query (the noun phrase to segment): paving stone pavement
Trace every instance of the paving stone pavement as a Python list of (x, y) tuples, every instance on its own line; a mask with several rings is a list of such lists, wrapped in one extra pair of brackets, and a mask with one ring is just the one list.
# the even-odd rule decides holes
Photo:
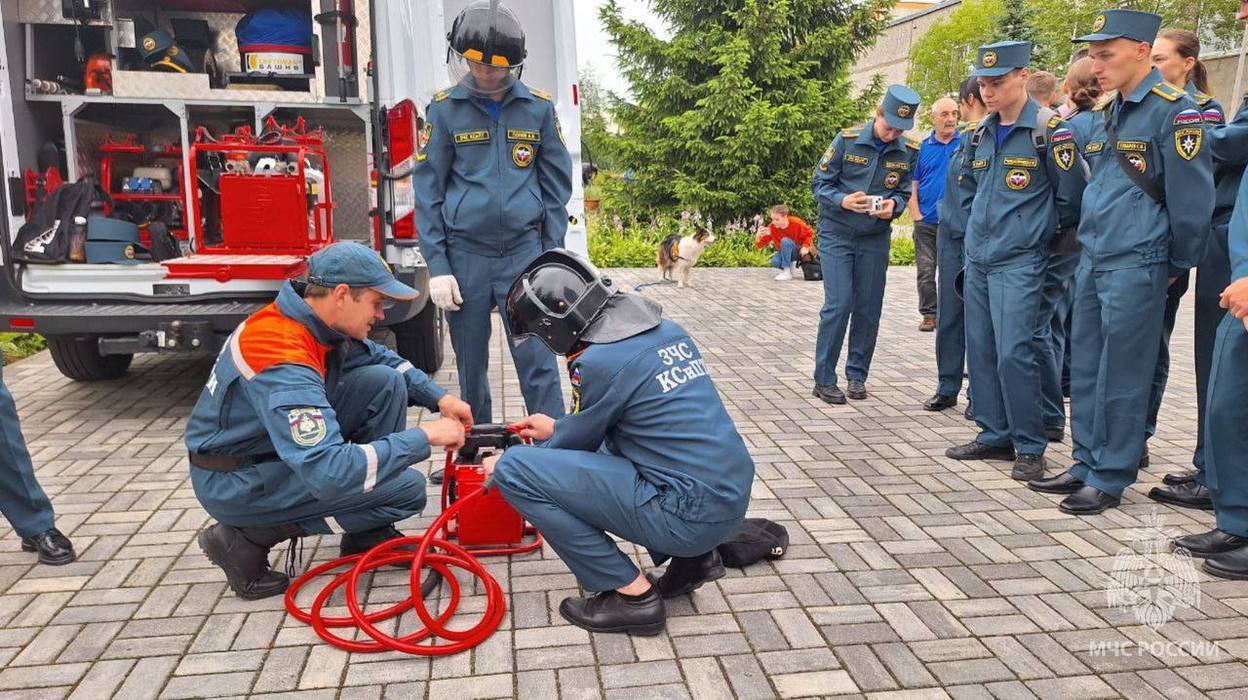
[[(1140, 580), (1166, 583), (1185, 563), (1166, 554), (1140, 559), (1148, 544), (1140, 529), (1154, 517), (1176, 533), (1208, 530), (1212, 515), (1154, 505), (1143, 496), (1165, 471), (1186, 466), (1194, 440), (1195, 395), (1191, 364), (1191, 308), (1185, 306), (1175, 338), (1175, 365), (1148, 471), (1118, 509), (1085, 520), (1061, 515), (1052, 499), (1009, 479), (1007, 463), (959, 463), (943, 457), (945, 448), (974, 436), (959, 410), (933, 414), (919, 409), (934, 387), (933, 335), (919, 333), (913, 268), (893, 268), (868, 400), (831, 408), (809, 396), (820, 284), (772, 282), (769, 270), (696, 270), (694, 288), (653, 287), (644, 290), (692, 333), (758, 466), (750, 514), (781, 521), (793, 544), (783, 559), (737, 571), (670, 606), (668, 632), (650, 639), (588, 634), (565, 624), (556, 611), (561, 598), (577, 593), (573, 578), (550, 550), (488, 564), (508, 591), (509, 611), (502, 630), (472, 652), (435, 660), (337, 652), (283, 611), (281, 598), (249, 603), (236, 599), (193, 542), (196, 532), (210, 522), (191, 492), (180, 434), (211, 363), (208, 359), (139, 357), (125, 379), (80, 385), (60, 377), (45, 353), (5, 369), (42, 482), (81, 557), (61, 569), (36, 565), (5, 526), (0, 538), (0, 698), (182, 698), (208, 696), (328, 698), (755, 698), (848, 695), (882, 698), (1243, 697), (1248, 684), (1248, 585), (1199, 577), (1199, 604), (1179, 606), (1155, 629), (1140, 622), (1131, 606), (1111, 605), (1106, 590), (1115, 567), (1153, 561)], [(495, 402), (510, 420), (523, 413), (513, 371), (497, 367), (504, 346), (495, 334)], [(386, 572), (373, 580), (370, 601), (393, 601), (404, 592), (402, 574)], [(336, 553), (336, 537), (308, 541), (308, 559), (324, 561)], [(629, 286), (654, 278), (649, 269), (614, 272), (613, 277)], [(1051, 470), (1066, 466), (1069, 439), (1050, 450)], [(454, 387), (453, 362), (437, 378)], [(1163, 592), (1159, 604), (1192, 602)], [(481, 610), (479, 595), (464, 602), (467, 610)], [(403, 526), (422, 531), (430, 516)]]

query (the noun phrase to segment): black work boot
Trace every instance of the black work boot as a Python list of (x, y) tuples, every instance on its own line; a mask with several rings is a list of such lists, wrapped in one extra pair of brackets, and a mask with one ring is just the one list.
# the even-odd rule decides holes
[(40, 563), (56, 566), (68, 564), (75, 560), (76, 554), (70, 541), (55, 527), (43, 532), (27, 537), (23, 537), (21, 541), (22, 550), (28, 552), (38, 552), (38, 559)]
[(859, 400), (864, 400), (869, 396), (863, 380), (850, 379), (848, 381), (846, 393), (850, 399)]
[(839, 387), (835, 385), (817, 385), (812, 392), (813, 396), (829, 404), (841, 405), (846, 403), (846, 399), (845, 395)]
[(1012, 478), (1019, 481), (1029, 481), (1041, 478), (1044, 474), (1046, 463), (1045, 456), (1038, 454), (1019, 454), (1014, 464), (1011, 475)]
[(199, 533), (198, 540), (201, 549), (210, 560), (225, 572), (230, 587), (241, 599), (256, 600), (284, 593), (289, 585), (289, 575), (269, 568), (268, 555), (271, 548), (282, 541), (303, 535), (302, 530), (296, 525), (238, 528), (218, 523)]
[(689, 593), (703, 585), (723, 577), (726, 572), (716, 548), (701, 556), (688, 558), (674, 557), (670, 560), (665, 572), (658, 581), (658, 586), (661, 596), (666, 599)]
[(646, 636), (652, 636), (661, 633), (665, 627), (666, 614), (663, 599), (659, 593), (658, 582), (648, 576), (652, 587), (642, 596), (625, 596), (615, 591), (608, 591), (584, 598), (565, 598), (560, 605), (560, 615), (571, 624), (591, 632), (610, 633), (622, 632)]
[(1013, 461), (1016, 457), (1015, 449), (1011, 445), (999, 446), (987, 445), (976, 440), (968, 443), (950, 448), (946, 450), (946, 456), (953, 459), (962, 460), (986, 460)]
[(386, 541), (403, 537), (405, 536), (391, 524), (355, 533), (343, 533), (340, 538), (340, 557), (345, 557), (365, 552)]

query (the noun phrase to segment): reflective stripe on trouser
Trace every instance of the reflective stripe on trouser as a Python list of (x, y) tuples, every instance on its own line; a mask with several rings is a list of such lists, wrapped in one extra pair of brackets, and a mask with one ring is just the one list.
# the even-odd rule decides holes
[(955, 396), (961, 391), (965, 369), (966, 340), (963, 301), (955, 292), (955, 280), (965, 263), (963, 238), (951, 238), (947, 226), (938, 226), (937, 244), (937, 300), (936, 357), (938, 376), (937, 394)]
[(817, 386), (837, 385), (836, 369), (848, 327), (848, 350), (845, 375), (848, 380), (866, 380), (877, 338), (887, 274), (890, 238), (887, 233), (856, 237), (847, 239), (832, 232), (824, 232), (820, 234), (819, 247), (825, 299), (821, 312), (816, 341), (814, 378)]
[(20, 537), (26, 537), (41, 533), (54, 526), (54, 512), (50, 501), (36, 480), (30, 453), (23, 435), (14, 399), (4, 382), (0, 370), (0, 511)]
[(1019, 454), (1043, 454), (1047, 445), (1044, 435), (1041, 414), (1040, 381), (1034, 336), (1041, 304), (1045, 265), (1043, 261), (1028, 262), (1006, 269), (988, 271), (968, 260), (964, 282), (966, 336), (976, 340), (967, 344), (968, 373), (974, 399), (974, 417), (981, 430), (977, 440), (983, 444), (997, 446), (1012, 445)]
[(1116, 498), (1136, 479), (1139, 460), (1144, 449), (1146, 414), (1162, 331), (1166, 298), (1167, 266), (1163, 264), (1094, 272), (1081, 265), (1076, 274), (1072, 340), (1071, 419), (1074, 464), (1070, 471), (1077, 478)]
[(609, 534), (646, 548), (657, 566), (671, 556), (692, 557), (704, 554), (733, 535), (740, 527), (741, 519), (719, 523), (699, 523), (685, 520), (659, 507), (661, 499), (628, 459), (598, 452), (525, 446), (508, 449), (496, 466), (494, 482), (508, 502), (543, 534), (544, 538), (574, 574), (582, 587), (592, 592), (617, 589), (635, 580), (639, 571), (632, 558), (621, 551)]
[[(227, 473), (191, 468), (192, 482), (195, 492), (206, 511), (220, 522), (237, 527), (297, 524), (308, 534), (328, 534), (334, 531), (359, 532), (394, 523), (420, 513), (426, 502), (424, 475), (414, 469), (405, 469), (379, 482), (368, 492), (345, 493), (331, 500), (318, 500), (288, 465), (280, 461), (270, 461)], [(354, 369), (344, 374), (329, 398), (345, 439), (350, 442), (366, 443), (406, 429), (407, 389), (404, 376), (390, 367), (375, 365)], [(333, 527), (324, 519), (333, 517), (338, 527)]]
[(1205, 440), (1205, 476), (1213, 500), (1217, 529), (1242, 537), (1248, 537), (1248, 399), (1248, 334), (1242, 320), (1226, 315), (1219, 326), (1216, 337), (1208, 389), (1209, 398)]
[(1043, 291), (1036, 335), (1037, 357), (1041, 387), (1042, 420), (1045, 427), (1065, 427), (1066, 415), (1061, 376), (1067, 341), (1066, 322), (1069, 311), (1069, 293), (1079, 256), (1075, 255), (1050, 256), (1046, 266)]
[(506, 299), (511, 286), (530, 260), (540, 253), (540, 247), (535, 243), (530, 249), (520, 250), (507, 257), (484, 256), (449, 247), (448, 258), (463, 298), (460, 310), (446, 313), (456, 362), (462, 399), (472, 408), (474, 423), (483, 424), (493, 422), (492, 399), (489, 383), (489, 363), (492, 311), (497, 308), (516, 369), (528, 414), (541, 413), (557, 418), (565, 414), (560, 385), (560, 371), (555, 355), (537, 338), (531, 336), (516, 343), (511, 337), (506, 318)]
[(770, 260), (770, 265), (775, 268), (782, 269), (790, 267), (790, 265), (799, 261), (800, 247), (791, 239), (787, 238), (783, 238), (780, 243), (778, 252), (774, 253)]
[(1188, 290), (1190, 279), (1190, 270), (1180, 275), (1173, 284), (1168, 286), (1166, 292), (1166, 303), (1163, 315), (1163, 326), (1156, 367), (1151, 384), (1147, 418), (1145, 429), (1146, 438), (1155, 434), (1158, 415), (1168, 381), (1170, 366), (1170, 355), (1169, 346), (1182, 298)]

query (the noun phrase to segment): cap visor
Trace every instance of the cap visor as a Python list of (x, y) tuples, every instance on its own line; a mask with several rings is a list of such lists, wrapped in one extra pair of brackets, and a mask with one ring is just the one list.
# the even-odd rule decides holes
[(904, 118), (889, 114), (885, 114), (884, 118), (886, 122), (890, 127), (897, 129), (908, 130), (914, 127), (914, 118)]
[(1124, 34), (1108, 33), (1094, 33), (1074, 38), (1070, 41), (1073, 43), (1083, 43), (1101, 41), (1106, 41), (1119, 38), (1126, 38)]
[(419, 292), (415, 289), (400, 282), (396, 279), (392, 279), (382, 285), (371, 287), (376, 291), (383, 295), (392, 299), (403, 301), (409, 301), (419, 297)]
[(998, 77), (1006, 75), (1015, 69), (1014, 67), (1004, 66), (997, 66), (989, 68), (980, 68), (975, 70), (971, 73), (971, 77)]

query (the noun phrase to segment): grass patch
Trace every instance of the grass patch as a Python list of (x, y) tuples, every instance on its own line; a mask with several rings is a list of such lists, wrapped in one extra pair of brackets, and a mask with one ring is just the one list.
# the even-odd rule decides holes
[(0, 333), (0, 350), (3, 354), (3, 363), (7, 365), (22, 359), (46, 349), (46, 341), (41, 335), (21, 333)]

